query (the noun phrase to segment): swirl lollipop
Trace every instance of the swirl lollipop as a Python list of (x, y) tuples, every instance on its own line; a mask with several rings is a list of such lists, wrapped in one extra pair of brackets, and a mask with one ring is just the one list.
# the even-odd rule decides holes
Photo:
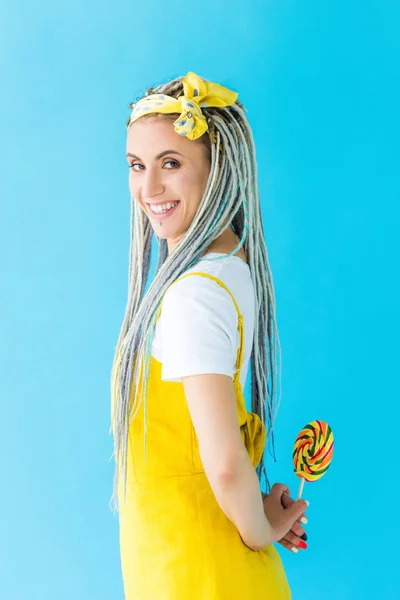
[(334, 446), (334, 439), (332, 431), (329, 425), (325, 421), (315, 420), (306, 425), (301, 431), (297, 437), (294, 446), (293, 455), (294, 469), (297, 476), (302, 479), (299, 490), (298, 500), (301, 496), (305, 480), (310, 482), (316, 480), (323, 476), (329, 467), (332, 459)]

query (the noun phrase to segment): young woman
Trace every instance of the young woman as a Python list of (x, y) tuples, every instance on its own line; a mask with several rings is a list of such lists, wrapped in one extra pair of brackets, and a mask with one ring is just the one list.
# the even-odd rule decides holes
[[(120, 517), (120, 548), (126, 600), (286, 600), (292, 597), (274, 541), (296, 552), (303, 544), (306, 501), (293, 502), (285, 485), (275, 484), (267, 495), (260, 492), (264, 450), (271, 436), (276, 407), (278, 334), (276, 328), (273, 284), (267, 257), (259, 199), (254, 141), (244, 108), (234, 92), (191, 73), (151, 90), (132, 107), (127, 134), (127, 154), (132, 211), (128, 301), (116, 350), (112, 374), (112, 427), (115, 444), (116, 473), (113, 498)], [(153, 234), (160, 245), (155, 277), (146, 292)], [(247, 412), (243, 391), (250, 365), (252, 381), (252, 412)]]

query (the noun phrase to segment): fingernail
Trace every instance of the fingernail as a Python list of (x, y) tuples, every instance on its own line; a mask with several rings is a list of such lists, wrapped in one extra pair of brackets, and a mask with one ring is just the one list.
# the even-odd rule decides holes
[(300, 536), (305, 542), (308, 538), (306, 533), (304, 533), (304, 534)]
[(295, 553), (298, 553), (298, 548), (294, 547), (293, 546), (291, 550)]
[(303, 541), (300, 541), (299, 544), (298, 544), (300, 548), (305, 549), (307, 548), (307, 544)]
[(308, 507), (310, 503), (308, 502), (310, 501), (305, 500), (305, 502), (307, 505)]
[(306, 517), (304, 517), (301, 519), (301, 523), (306, 524), (308, 523), (308, 521)]

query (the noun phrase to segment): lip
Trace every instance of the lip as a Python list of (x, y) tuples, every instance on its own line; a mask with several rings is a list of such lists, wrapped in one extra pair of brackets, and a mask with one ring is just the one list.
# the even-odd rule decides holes
[[(167, 212), (163, 214), (158, 215), (156, 214), (149, 208), (148, 212), (150, 213), (152, 219), (158, 220), (160, 221), (170, 217), (175, 211), (179, 206), (181, 202), (179, 201), (178, 200), (178, 204), (172, 208)], [(153, 206), (157, 206), (156, 202)], [(163, 204), (165, 203), (160, 203)]]
[(149, 206), (157, 206), (165, 204), (171, 203), (171, 204), (178, 201), (179, 202), (181, 202), (176, 199), (174, 200), (169, 200), (160, 202), (146, 203)]

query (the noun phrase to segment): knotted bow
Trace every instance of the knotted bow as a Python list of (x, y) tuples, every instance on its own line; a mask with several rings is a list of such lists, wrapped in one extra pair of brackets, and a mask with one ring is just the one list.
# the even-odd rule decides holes
[(150, 113), (180, 113), (179, 118), (174, 123), (175, 132), (192, 140), (199, 138), (208, 130), (208, 123), (200, 107), (223, 107), (235, 104), (238, 94), (216, 83), (206, 82), (193, 72), (189, 72), (183, 80), (184, 95), (177, 99), (164, 94), (153, 94), (145, 97), (138, 101), (133, 107), (129, 122), (128, 127), (139, 118)]

